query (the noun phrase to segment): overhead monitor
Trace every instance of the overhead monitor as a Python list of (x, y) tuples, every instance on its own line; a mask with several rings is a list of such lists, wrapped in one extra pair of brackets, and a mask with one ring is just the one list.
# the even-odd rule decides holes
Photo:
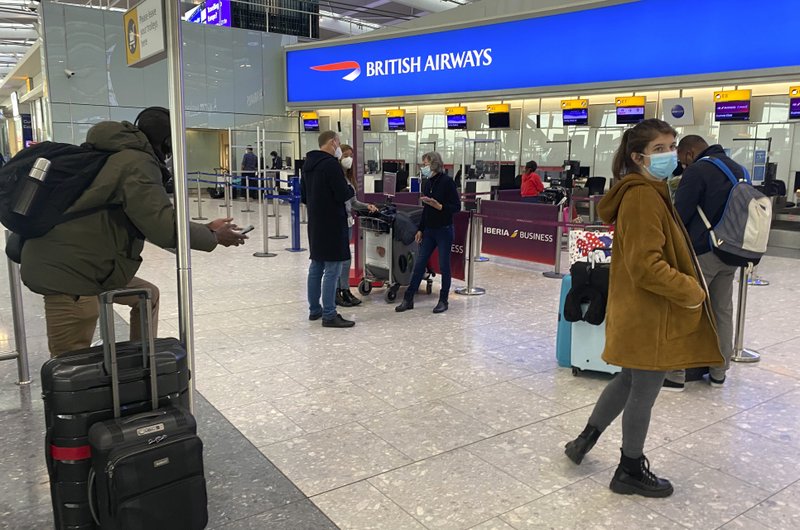
[(645, 110), (646, 98), (642, 96), (635, 96), (631, 97), (620, 97), (616, 98), (616, 124), (637, 124), (644, 120), (645, 116)]
[(310, 111), (308, 112), (302, 112), (300, 113), (303, 124), (304, 131), (309, 132), (316, 132), (320, 131), (319, 117), (317, 112)]
[(494, 105), (488, 105), (487, 108), (489, 123), (489, 128), (493, 129), (506, 128), (510, 128), (510, 104), (496, 104)]
[(588, 125), (588, 113), (589, 101), (586, 99), (576, 99), (574, 100), (562, 100), (561, 104), (562, 110), (562, 118), (564, 126), (575, 125)]
[(728, 121), (749, 121), (750, 117), (750, 106), (751, 90), (734, 90), (732, 91), (719, 91), (714, 93), (715, 111), (715, 121), (721, 122)]
[(391, 131), (406, 131), (405, 111), (401, 109), (391, 109), (387, 111), (387, 119), (388, 129)]
[(467, 107), (446, 107), (447, 128), (450, 130), (467, 130)]
[(790, 102), (789, 119), (800, 119), (800, 85), (795, 87), (791, 87), (790, 92)]
[(370, 111), (364, 110), (362, 112), (362, 126), (364, 131), (371, 131), (371, 118)]

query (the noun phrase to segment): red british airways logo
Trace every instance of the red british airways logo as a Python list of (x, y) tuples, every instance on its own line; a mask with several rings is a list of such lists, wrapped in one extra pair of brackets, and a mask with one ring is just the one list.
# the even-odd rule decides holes
[(310, 67), (313, 70), (323, 72), (341, 71), (352, 70), (349, 74), (345, 75), (342, 79), (349, 81), (353, 81), (361, 75), (361, 67), (359, 63), (354, 61), (344, 61), (342, 62), (332, 63)]

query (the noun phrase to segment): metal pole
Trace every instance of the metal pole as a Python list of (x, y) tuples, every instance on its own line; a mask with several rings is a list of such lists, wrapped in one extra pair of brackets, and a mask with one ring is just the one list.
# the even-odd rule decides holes
[[(18, 385), (27, 385), (31, 383), (30, 377), (25, 325), (20, 274), (19, 269), (19, 265), (7, 258), (11, 303), (13, 327), (15, 343), (15, 349), (12, 353), (0, 355), (0, 360), (9, 360), (16, 359), (18, 370)], [(11, 233), (6, 229), (5, 234), (6, 243), (7, 243)]]
[(272, 202), (267, 203), (272, 205), (272, 213), (269, 214), (269, 217), (277, 217), (277, 207), (278, 207), (276, 199), (274, 197), (273, 192), (277, 192), (277, 188), (275, 180), (274, 172), (270, 171), (269, 173), (270, 177), (267, 177), (269, 184), (269, 194), (272, 198), (268, 200)]
[(485, 289), (478, 287), (474, 287), (474, 266), (475, 240), (473, 235), (475, 228), (475, 211), (470, 209), (469, 213), (468, 242), (467, 248), (468, 252), (465, 263), (467, 279), (467, 284), (465, 287), (457, 288), (454, 292), (461, 295), (472, 296), (485, 294)]
[[(482, 229), (483, 231), (482, 222), (483, 224), (482, 217), (476, 217), (476, 221), (477, 225), (474, 236), (476, 238), (475, 245), (475, 253), (474, 262), (484, 262), (489, 261), (489, 258), (481, 255), (482, 249)], [(481, 212), (481, 205), (482, 199), (476, 196), (476, 212), (479, 213)]]
[(197, 199), (196, 201), (198, 205), (198, 209), (197, 216), (192, 218), (194, 220), (207, 220), (207, 217), (204, 217), (202, 211), (202, 202), (204, 202), (201, 197), (200, 172), (197, 172), (196, 178), (197, 188)]
[(269, 238), (278, 240), (281, 239), (286, 239), (289, 237), (285, 235), (281, 235), (280, 231), (281, 213), (280, 214), (281, 199), (277, 199), (278, 195), (277, 194), (273, 200), (274, 209), (276, 213), (275, 230), (275, 234)]
[(300, 208), (301, 214), (301, 218), (300, 223), (303, 224), (307, 224), (307, 212), (306, 205), (301, 203)]
[(759, 362), (761, 357), (758, 352), (743, 347), (743, 341), (746, 311), (746, 307), (748, 280), (752, 272), (753, 265), (751, 264), (740, 269), (739, 282), (739, 292), (737, 314), (737, 318), (734, 339), (734, 351), (731, 360), (735, 362), (750, 363)]
[(560, 272), (561, 266), (562, 249), (563, 229), (560, 218), (561, 208), (557, 208), (557, 228), (555, 240), (555, 262), (553, 271), (547, 271), (543, 273), (543, 277), (554, 279), (561, 279), (565, 276)]
[(196, 181), (198, 194), (198, 198), (194, 201), (197, 202), (204, 202), (204, 201), (201, 196), (200, 183), (200, 177), (201, 173), (202, 172), (199, 171), (195, 172), (196, 176)]
[(275, 257), (277, 254), (269, 252), (268, 221), (269, 223), (268, 208), (266, 202), (267, 190), (266, 186), (260, 193), (259, 209), (262, 219), (262, 234), (263, 252), (255, 252), (252, 256), (259, 257)]
[(170, 95), (169, 100), (171, 112), (171, 132), (173, 151), (174, 174), (182, 177), (175, 179), (175, 192), (174, 196), (176, 212), (178, 297), (179, 307), (179, 330), (180, 338), (187, 352), (188, 369), (192, 375), (188, 391), (190, 412), (194, 412), (194, 394), (196, 377), (194, 375), (194, 349), (192, 283), (190, 246), (189, 237), (189, 210), (185, 176), (186, 160), (186, 149), (184, 103), (182, 22), (179, 2), (166, 1), (165, 24), (167, 36), (168, 64)]

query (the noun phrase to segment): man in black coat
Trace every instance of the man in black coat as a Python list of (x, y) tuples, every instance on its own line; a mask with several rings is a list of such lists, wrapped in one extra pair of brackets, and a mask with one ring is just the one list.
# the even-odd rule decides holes
[(310, 151), (306, 156), (301, 183), (301, 199), (308, 209), (308, 231), (311, 263), (309, 269), (307, 284), (309, 308), (309, 320), (322, 319), (322, 326), (342, 328), (355, 326), (355, 322), (346, 320), (336, 312), (335, 297), (342, 263), (350, 259), (347, 215), (344, 202), (352, 197), (353, 193), (345, 178), (339, 159), (341, 155), (341, 146), (338, 134), (332, 131), (324, 131), (318, 138), (319, 150)]
[[(681, 140), (678, 146), (679, 163), (685, 167), (674, 200), (676, 209), (688, 231), (704, 277), (709, 289), (709, 298), (716, 321), (721, 353), (725, 359), (725, 367), (709, 367), (709, 382), (712, 387), (720, 387), (724, 384), (733, 349), (733, 283), (737, 267), (726, 263), (713, 251), (710, 240), (709, 231), (698, 212), (699, 206), (713, 227), (720, 221), (733, 185), (728, 176), (712, 163), (700, 160), (706, 157), (717, 158), (728, 167), (737, 180), (744, 179), (744, 169), (729, 157), (720, 145), (709, 145), (701, 136), (689, 135)], [(680, 391), (684, 388), (685, 372), (681, 370), (668, 373), (664, 386), (665, 390)]]

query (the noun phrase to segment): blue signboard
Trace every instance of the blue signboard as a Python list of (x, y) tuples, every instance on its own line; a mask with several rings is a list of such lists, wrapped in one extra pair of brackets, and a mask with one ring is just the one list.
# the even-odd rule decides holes
[(231, 0), (206, 0), (185, 14), (184, 19), (190, 22), (211, 25), (231, 27)]
[[(371, 99), (446, 95), (470, 92), (495, 92), (675, 77), (722, 74), (728, 72), (800, 66), (795, 37), (800, 18), (796, 0), (768, 0), (754, 7), (752, 0), (641, 0), (621, 5), (426, 34), (334, 46), (289, 50), (286, 54), (287, 101), (291, 104), (321, 101), (353, 102)], [(751, 40), (733, 30), (730, 20), (746, 16), (748, 27), (770, 28)]]

